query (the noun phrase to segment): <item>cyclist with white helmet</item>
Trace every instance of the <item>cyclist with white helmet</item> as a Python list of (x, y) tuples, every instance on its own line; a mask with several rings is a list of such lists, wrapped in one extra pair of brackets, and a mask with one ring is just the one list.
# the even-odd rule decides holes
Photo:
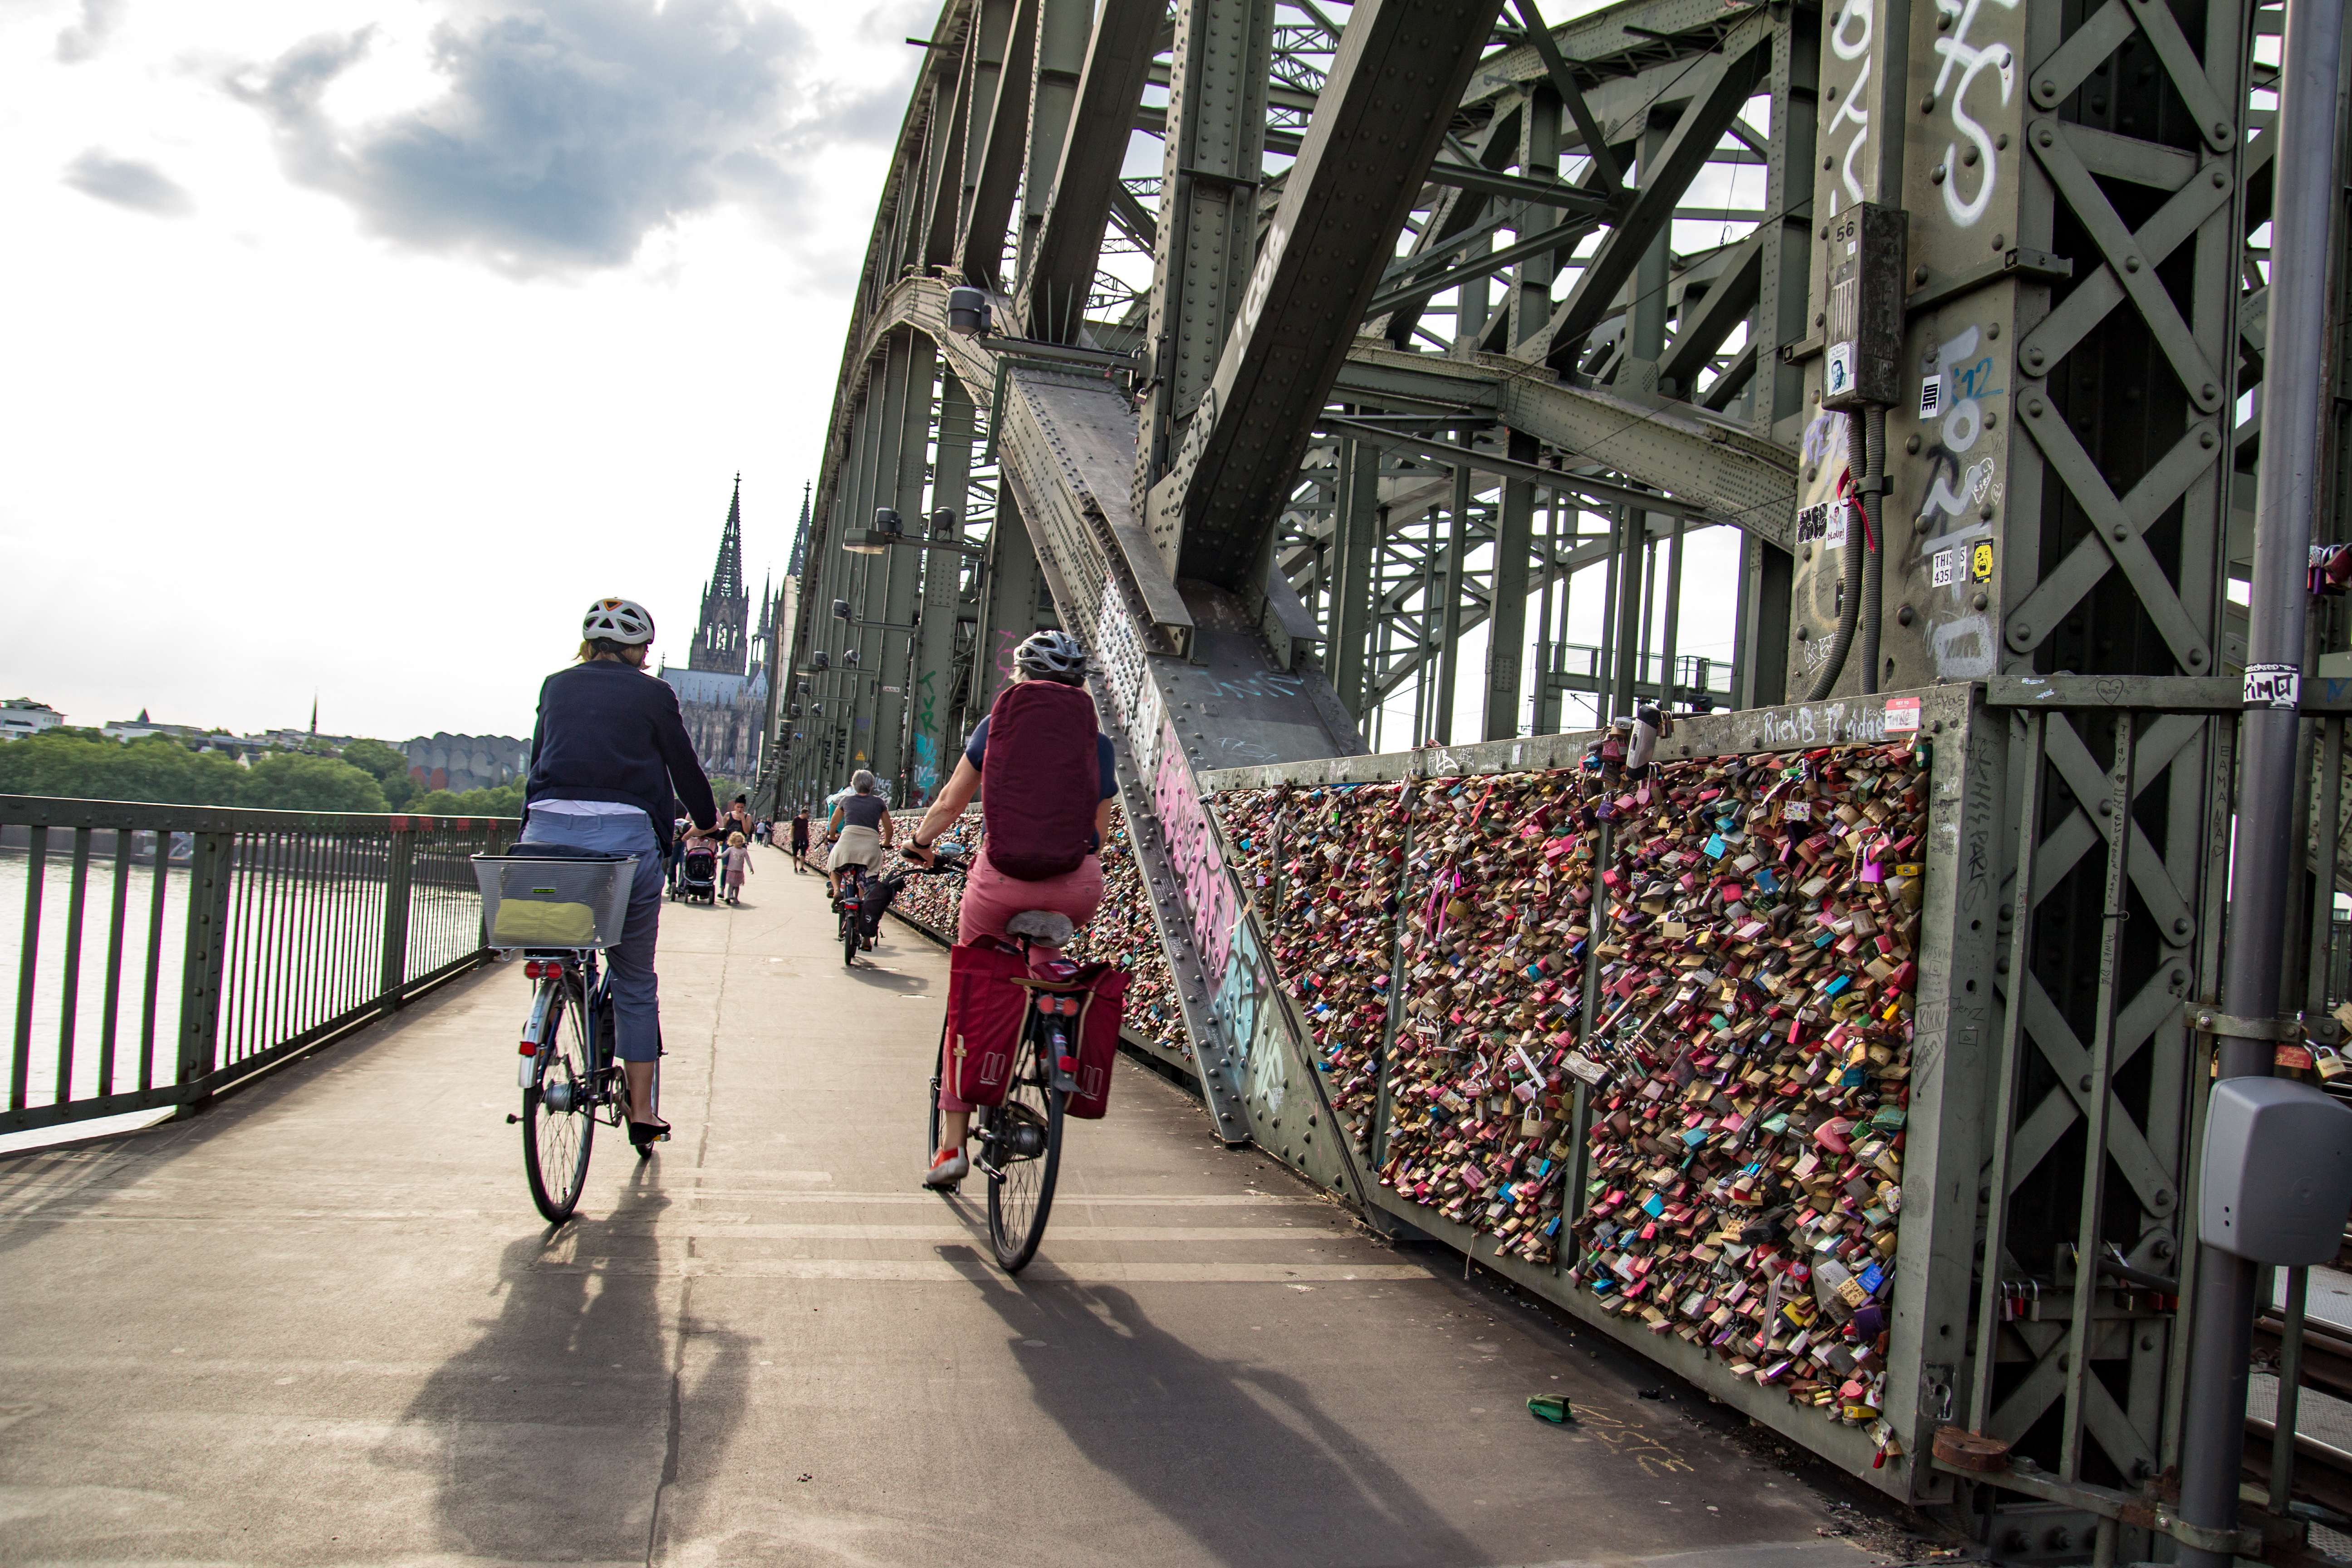
[[(1008, 689), (972, 732), (956, 769), (910, 837), (908, 858), (929, 865), (931, 845), (950, 829), (987, 782), (988, 835), (966, 876), (960, 909), (958, 942), (969, 944), (984, 936), (1003, 939), (1010, 918), (1031, 910), (1060, 912), (1081, 926), (1096, 912), (1104, 892), (1099, 852), (1117, 791), (1113, 745), (1096, 727), (1092, 700), (1083, 693), (1088, 661), (1081, 644), (1063, 631), (1038, 631), (1015, 649), (1015, 681), (1076, 689), (1074, 696), (1049, 700), (1049, 692)], [(941, 1142), (924, 1178), (929, 1185), (949, 1185), (969, 1172), (964, 1146), (971, 1106), (950, 1091), (941, 1082)], [(1005, 731), (1000, 746), (991, 749), (992, 725)], [(1040, 874), (1011, 876), (996, 863), (1000, 859), (1018, 870)]]
[(674, 689), (643, 670), (656, 628), (650, 614), (631, 600), (605, 597), (589, 606), (574, 666), (549, 677), (541, 687), (526, 783), (524, 842), (635, 856), (637, 862), (622, 941), (608, 950), (617, 1056), (625, 1066), (631, 1140), (640, 1146), (668, 1131), (653, 1106), (654, 1067), (661, 1048), (655, 953), (663, 891), (665, 852), (672, 834), (673, 800), (682, 805), (698, 828), (708, 833), (717, 821), (716, 802), (685, 727)]

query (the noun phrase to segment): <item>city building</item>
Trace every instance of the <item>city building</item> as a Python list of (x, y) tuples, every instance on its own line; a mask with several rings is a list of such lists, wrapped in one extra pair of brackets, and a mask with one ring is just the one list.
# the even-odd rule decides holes
[(505, 736), (476, 736), (437, 732), (432, 736), (413, 738), (399, 746), (409, 764), (409, 775), (420, 789), (459, 792), (493, 788), (517, 781), (528, 770), (529, 741)]
[(705, 772), (748, 784), (755, 776), (768, 710), (773, 594), (764, 584), (755, 620), (741, 559), (740, 478), (738, 474), (712, 575), (704, 587), (699, 619), (686, 668), (672, 668), (664, 661), (658, 672), (677, 691), (686, 726)]
[(0, 704), (0, 741), (12, 740), (37, 733), (62, 723), (64, 715), (47, 704), (26, 698), (19, 698)]

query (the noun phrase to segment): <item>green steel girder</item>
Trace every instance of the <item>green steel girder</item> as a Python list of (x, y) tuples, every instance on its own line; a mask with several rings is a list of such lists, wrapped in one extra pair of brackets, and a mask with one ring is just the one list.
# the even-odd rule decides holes
[[(1300, 156), (1292, 169), (1213, 380), (1147, 502), (1149, 528), (1186, 574), (1246, 593), (1260, 593), (1269, 560), (1265, 531), (1347, 351), (1349, 339), (1332, 326), (1360, 321), (1396, 233), (1475, 59), (1469, 46), (1490, 31), (1499, 0), (1370, 0), (1355, 8)], [(1301, 232), (1314, 236), (1311, 244), (1289, 244)]]
[[(1073, 299), (1083, 306), (1098, 265), (1106, 223), (1111, 220), (1116, 198), (1126, 194), (1118, 178), (1127, 153), (1128, 130), (1140, 95), (1163, 11), (1159, 0), (1105, 0), (1086, 52), (1068, 129), (1021, 284), (1024, 316), (1031, 334), (1076, 342), (1082, 314), (1066, 307)], [(1157, 225), (1134, 226), (1130, 213), (1128, 225), (1140, 242), (1149, 245)], [(1141, 211), (1130, 195), (1126, 205)]]
[(1772, 31), (1769, 19), (1759, 15), (1727, 34), (1717, 55), (1694, 68), (1694, 92), (1670, 133), (1654, 153), (1645, 141), (1640, 184), (1620, 218), (1553, 314), (1545, 331), (1517, 346), (1518, 353), (1564, 370), (1570, 367), (1593, 327), (1614, 310), (1619, 292), (1633, 279), (1643, 258), (1664, 234), (1685, 191), (1754, 91), (1760, 55), (1768, 55)]

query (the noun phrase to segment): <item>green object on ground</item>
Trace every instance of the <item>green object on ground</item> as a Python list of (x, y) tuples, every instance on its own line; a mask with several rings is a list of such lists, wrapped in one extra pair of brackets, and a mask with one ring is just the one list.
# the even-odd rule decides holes
[(1539, 1394), (1528, 1398), (1527, 1407), (1534, 1416), (1554, 1424), (1565, 1424), (1572, 1418), (1570, 1399), (1564, 1394)]

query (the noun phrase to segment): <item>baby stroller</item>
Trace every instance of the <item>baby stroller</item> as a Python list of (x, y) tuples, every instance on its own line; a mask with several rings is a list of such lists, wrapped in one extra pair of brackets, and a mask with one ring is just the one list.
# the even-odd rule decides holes
[(715, 850), (709, 843), (698, 842), (688, 846), (681, 854), (677, 886), (673, 891), (673, 898), (715, 904), (718, 869), (718, 858)]

